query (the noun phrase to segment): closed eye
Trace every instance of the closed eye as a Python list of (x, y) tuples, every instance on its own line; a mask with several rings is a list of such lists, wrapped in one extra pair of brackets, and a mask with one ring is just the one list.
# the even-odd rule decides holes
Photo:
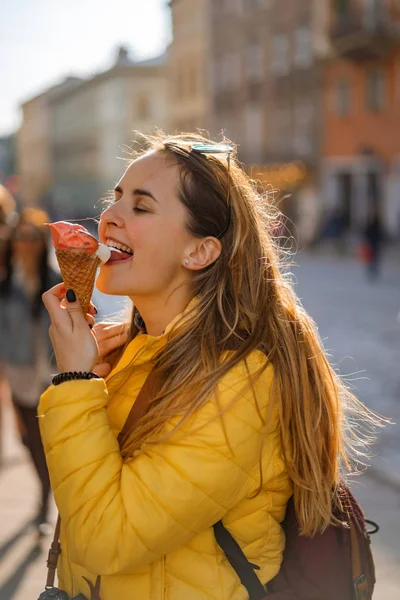
[(149, 212), (144, 209), (137, 207), (136, 206), (133, 210), (135, 211), (133, 212), (142, 213)]

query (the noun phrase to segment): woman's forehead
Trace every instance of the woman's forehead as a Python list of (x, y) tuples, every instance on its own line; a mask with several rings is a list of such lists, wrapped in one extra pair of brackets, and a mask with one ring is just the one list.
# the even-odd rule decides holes
[(122, 187), (127, 186), (133, 189), (138, 188), (149, 188), (153, 189), (176, 190), (178, 184), (180, 179), (180, 174), (178, 166), (173, 164), (167, 160), (166, 156), (156, 152), (152, 152), (134, 160), (127, 169), (124, 174), (119, 183)]

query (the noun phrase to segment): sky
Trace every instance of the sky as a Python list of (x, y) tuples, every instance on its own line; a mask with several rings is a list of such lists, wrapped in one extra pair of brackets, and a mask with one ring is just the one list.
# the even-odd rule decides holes
[(131, 50), (132, 56), (138, 59), (148, 58), (162, 53), (168, 44), (170, 37), (169, 13), (166, 0), (0, 0), (0, 136), (9, 134), (19, 127), (20, 119), (20, 104), (62, 80), (68, 75), (89, 76), (110, 67), (116, 55), (116, 48), (120, 45), (125, 45)]

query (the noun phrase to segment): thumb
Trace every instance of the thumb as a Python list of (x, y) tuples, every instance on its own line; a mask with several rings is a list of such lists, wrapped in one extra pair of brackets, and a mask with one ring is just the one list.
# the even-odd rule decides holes
[(99, 363), (94, 366), (92, 370), (95, 373), (100, 377), (102, 378), (106, 378), (110, 373), (112, 369), (110, 364), (106, 362), (102, 363)]
[(68, 312), (71, 319), (74, 327), (82, 324), (83, 323), (87, 324), (82, 311), (81, 306), (78, 298), (75, 293), (71, 288), (66, 291), (66, 300), (65, 307)]

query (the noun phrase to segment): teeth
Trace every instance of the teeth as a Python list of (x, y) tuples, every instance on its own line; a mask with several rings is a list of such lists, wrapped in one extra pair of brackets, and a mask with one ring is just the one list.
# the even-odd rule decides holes
[(118, 249), (122, 251), (133, 255), (133, 251), (127, 246), (118, 242), (113, 241), (111, 240), (107, 240), (106, 243), (106, 245), (112, 248)]

